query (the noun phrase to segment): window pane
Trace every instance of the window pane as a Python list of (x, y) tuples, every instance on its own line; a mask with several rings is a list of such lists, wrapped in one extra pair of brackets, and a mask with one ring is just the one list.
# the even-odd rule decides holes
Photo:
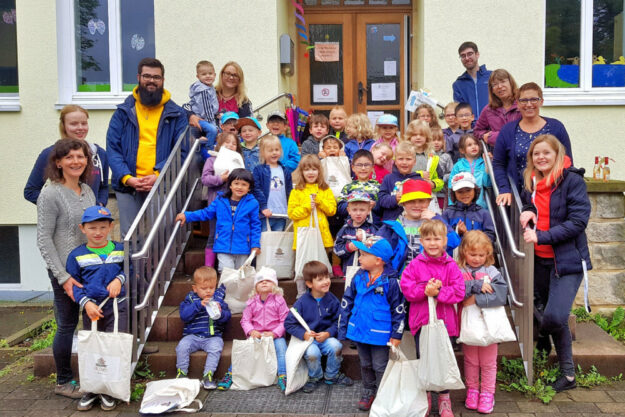
[(367, 104), (372, 105), (386, 105), (399, 104), (400, 96), (400, 24), (367, 24), (366, 31), (367, 93)]
[(0, 0), (0, 14), (2, 14), (2, 19), (0, 23), (0, 93), (19, 93), (18, 82), (17, 53), (16, 28), (16, 19), (15, 0)]
[(625, 87), (625, 57), (624, 46), (625, 38), (624, 29), (625, 27), (623, 9), (623, 0), (594, 0), (593, 7), (593, 79), (592, 81), (593, 87)]
[(327, 104), (343, 104), (343, 71), (342, 36), (342, 25), (338, 24), (311, 24), (309, 28), (311, 43), (315, 45), (315, 48), (309, 51), (310, 73), (311, 103), (320, 105)]
[(111, 92), (110, 80), (108, 18), (108, 6), (106, 0), (75, 0), (75, 21), (77, 88), (78, 92)]
[(570, 88), (579, 86), (580, 27), (581, 17), (581, 0), (547, 0), (546, 5), (545, 74), (545, 87), (550, 88)]
[(140, 60), (146, 57), (155, 57), (154, 24), (154, 0), (134, 0), (120, 2), (121, 14), (122, 72), (123, 91), (131, 91), (137, 83), (137, 67)]

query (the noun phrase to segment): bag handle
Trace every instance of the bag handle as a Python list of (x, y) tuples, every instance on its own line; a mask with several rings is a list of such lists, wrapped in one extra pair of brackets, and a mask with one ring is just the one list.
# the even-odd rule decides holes
[(250, 266), (254, 259), (256, 255), (256, 251), (253, 251), (248, 257), (245, 261), (243, 265), (239, 268), (239, 271), (243, 271), (245, 267)]
[(428, 297), (429, 318), (429, 323), (430, 325), (435, 324), (435, 323), (437, 319), (436, 309), (437, 303), (434, 297)]
[[(272, 231), (268, 217), (265, 217), (267, 227), (267, 231), (269, 232), (273, 232)], [(286, 226), (286, 228), (284, 229), (285, 233), (290, 227), (292, 230), (293, 226), (293, 222), (292, 219)]]
[(199, 399), (195, 399), (190, 403), (188, 405), (195, 403), (199, 404), (197, 409), (193, 408), (187, 408), (189, 407), (175, 409), (171, 411), (175, 412), (179, 412), (194, 413), (198, 412), (202, 409), (203, 405), (203, 404)]
[(265, 217), (267, 230), (269, 232), (273, 231), (271, 229), (271, 228), (270, 224), (269, 219), (268, 217)]
[(358, 267), (358, 258), (359, 260), (358, 249), (354, 254), (354, 256), (352, 266), (356, 267), (357, 265)]
[[(113, 333), (117, 334), (118, 332), (118, 311), (117, 300), (115, 297), (113, 300), (114, 323), (114, 329)], [(97, 320), (92, 320), (91, 323), (91, 331), (96, 333), (97, 329)], [(111, 297), (106, 297), (103, 301), (97, 308), (102, 309), (105, 304), (107, 303), (110, 298)]]
[(297, 320), (304, 328), (307, 332), (311, 331), (308, 325), (294, 307), (292, 307), (291, 306), (290, 311)]
[(398, 347), (393, 346), (389, 341), (387, 344), (390, 348), (390, 354), (396, 356), (396, 359), (393, 358), (393, 360), (398, 361), (408, 361), (407, 357), (405, 355), (402, 350)]

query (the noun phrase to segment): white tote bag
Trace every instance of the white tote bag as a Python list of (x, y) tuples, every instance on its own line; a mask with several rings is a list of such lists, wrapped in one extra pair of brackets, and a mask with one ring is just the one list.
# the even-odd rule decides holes
[(485, 308), (481, 308), (475, 304), (463, 308), (461, 318), (461, 331), (457, 342), (473, 346), (488, 346), (494, 343), (501, 343), (505, 342), (516, 341), (516, 337), (511, 327), (504, 306)]
[(215, 160), (214, 165), (214, 172), (217, 177), (227, 171), (231, 174), (234, 169), (241, 168), (245, 168), (244, 162), (241, 154), (238, 153), (229, 149), (224, 146), (222, 146), (219, 151)]
[(305, 264), (310, 261), (315, 260), (319, 261), (325, 264), (329, 271), (332, 271), (326, 252), (320, 230), (318, 227), (318, 217), (316, 207), (312, 212), (310, 218), (310, 222), (308, 227), (299, 227), (297, 231), (297, 246), (295, 264), (295, 279), (303, 279), (302, 271)]
[(488, 333), (492, 338), (492, 343), (499, 343), (516, 341), (516, 336), (511, 326), (504, 306), (498, 306), (500, 307), (486, 308), (482, 308), (482, 312)]
[(272, 268), (276, 271), (278, 278), (292, 278), (295, 261), (295, 255), (293, 248), (294, 233), (292, 229), (293, 227), (293, 221), (289, 223), (284, 231), (272, 231), (269, 224), (269, 220), (267, 218), (267, 231), (262, 233), (260, 244), (261, 253), (257, 258), (256, 265), (259, 270), (264, 266), (268, 266)]
[(427, 395), (425, 390), (420, 385), (417, 376), (420, 360), (408, 360), (401, 350), (391, 346), (389, 354), (389, 360), (369, 414), (370, 417), (394, 417), (398, 416), (407, 417), (422, 417), (426, 415), (428, 407)]
[[(297, 391), (305, 385), (308, 379), (308, 366), (303, 358), (306, 351), (313, 341), (313, 339), (307, 340), (302, 340), (292, 335), (285, 355), (287, 383), (285, 392), (285, 396)], [(290, 311), (307, 332), (311, 330), (298, 312), (292, 307)]]
[(347, 156), (339, 156), (337, 157), (326, 157), (321, 160), (321, 164), (323, 168), (325, 179), (336, 198), (340, 198), (342, 190), (344, 186), (352, 182), (350, 164)]
[(252, 252), (243, 265), (238, 269), (233, 269), (225, 267), (222, 271), (218, 285), (224, 285), (226, 289), (226, 295), (224, 299), (228, 306), (232, 314), (242, 313), (246, 306), (247, 301), (251, 292), (254, 287), (255, 270), (251, 265), (256, 253)]
[[(127, 402), (130, 400), (130, 384), (132, 372), (131, 361), (132, 356), (133, 338), (131, 334), (118, 332), (118, 313), (117, 300), (113, 298), (114, 326), (114, 331), (110, 333), (97, 331), (97, 321), (92, 321), (92, 330), (79, 330), (77, 347), (81, 392), (90, 393), (105, 394), (117, 399)], [(109, 299), (108, 297), (99, 307), (101, 308)]]
[(259, 339), (251, 337), (245, 340), (234, 340), (232, 348), (232, 390), (250, 390), (255, 388), (269, 386), (274, 384), (277, 377), (277, 358), (274, 343), (272, 337), (263, 337)]
[[(197, 379), (181, 378), (147, 382), (139, 413), (144, 414), (160, 414), (168, 412), (196, 412), (200, 410), (203, 405), (201, 401), (196, 398), (200, 391), (200, 381)], [(185, 408), (192, 403), (196, 403), (198, 408)]]
[(428, 297), (429, 319), (429, 323), (422, 327), (419, 340), (420, 356), (420, 365), (418, 371), (419, 380), (425, 390), (437, 392), (447, 390), (464, 388), (456, 360), (446, 327), (442, 320), (437, 319), (436, 312), (436, 302), (433, 297)]
[(347, 289), (351, 282), (354, 277), (360, 268), (359, 266), (358, 259), (358, 252), (357, 250), (354, 254), (352, 265), (347, 267), (346, 269), (345, 280), (345, 287), (343, 288)]

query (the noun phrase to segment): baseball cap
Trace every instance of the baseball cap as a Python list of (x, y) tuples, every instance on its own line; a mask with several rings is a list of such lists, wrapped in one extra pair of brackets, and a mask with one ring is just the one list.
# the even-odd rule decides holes
[(432, 196), (431, 191), (431, 185), (427, 181), (411, 179), (403, 183), (402, 190), (402, 195), (399, 204), (403, 204), (403, 203), (417, 199), (431, 199)]
[(272, 282), (277, 286), (278, 284), (277, 273), (274, 269), (264, 266), (256, 273), (255, 277), (254, 282), (255, 287), (259, 282), (266, 280), (268, 280)]
[(236, 125), (237, 130), (239, 130), (244, 126), (252, 126), (262, 131), (261, 125), (260, 124), (256, 118), (252, 117), (245, 117), (239, 119)]
[(392, 125), (398, 127), (398, 121), (397, 117), (391, 114), (383, 114), (376, 120), (376, 125)]
[(237, 113), (230, 111), (229, 112), (225, 112), (221, 117), (220, 122), (221, 124), (225, 124), (227, 121), (232, 120), (239, 120), (239, 117)]
[(382, 259), (385, 263), (389, 263), (393, 255), (393, 250), (388, 240), (384, 239), (378, 240), (372, 245), (370, 247), (359, 241), (352, 241), (353, 244), (360, 250), (371, 254)]
[(287, 120), (286, 117), (283, 112), (277, 110), (270, 113), (267, 118), (268, 121), (272, 119), (273, 118), (279, 118), (285, 121)]
[(373, 201), (368, 193), (361, 191), (354, 191), (349, 194), (347, 198), (347, 202), (348, 204), (352, 202), (369, 202)]
[(87, 208), (84, 212), (80, 223), (87, 223), (102, 219), (113, 220), (112, 214), (111, 214), (110, 210), (105, 207), (99, 206), (92, 206)]
[(462, 172), (455, 175), (452, 179), (452, 191), (456, 191), (463, 188), (476, 188), (476, 182), (475, 178), (471, 173), (467, 172)]

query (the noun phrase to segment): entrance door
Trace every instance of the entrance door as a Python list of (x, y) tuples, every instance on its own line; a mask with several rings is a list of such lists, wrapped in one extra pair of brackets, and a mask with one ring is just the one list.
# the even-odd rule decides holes
[(400, 119), (400, 127), (405, 124), (405, 113), (402, 109), (406, 99), (407, 79), (405, 68), (407, 56), (406, 51), (405, 13), (334, 13), (314, 14), (306, 14), (308, 23), (310, 42), (316, 47), (307, 51), (304, 45), (299, 46), (299, 70), (298, 89), (299, 105), (304, 108), (323, 112), (327, 112), (336, 105), (344, 106), (348, 114), (359, 112), (368, 114), (373, 125), (381, 113), (392, 113)]

